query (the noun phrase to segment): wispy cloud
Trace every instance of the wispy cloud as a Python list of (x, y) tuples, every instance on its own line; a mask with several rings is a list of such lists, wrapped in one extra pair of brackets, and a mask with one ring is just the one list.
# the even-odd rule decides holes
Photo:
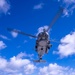
[(32, 8), (35, 9), (42, 9), (44, 4), (45, 3), (41, 3), (36, 5)]
[(2, 41), (0, 41), (0, 50), (5, 49), (7, 47), (6, 44)]
[(12, 31), (11, 34), (15, 39), (18, 35), (18, 33)]
[(9, 38), (3, 35), (0, 35), (0, 38), (7, 40), (11, 40)]
[(2, 13), (6, 14), (10, 8), (10, 4), (6, 1), (8, 0), (0, 0), (0, 13)]
[(65, 17), (66, 16), (72, 15), (73, 12), (75, 8), (75, 0), (58, 0), (58, 3), (59, 1), (61, 5), (64, 9), (64, 13), (63, 11)]
[(24, 43), (27, 43), (27, 40), (24, 40)]
[(60, 55), (61, 58), (71, 56), (69, 55), (74, 55), (75, 53), (75, 32), (71, 32), (71, 33), (67, 35), (60, 40), (61, 44), (59, 44), (58, 48), (58, 52), (55, 52)]
[[(27, 40), (24, 40), (22, 44), (24, 44), (28, 42)], [(23, 46), (21, 44), (16, 47), (19, 48)]]
[(16, 56), (18, 58), (27, 57), (31, 59), (33, 58), (34, 54), (28, 54), (24, 52), (25, 53), (22, 52)]
[(17, 48), (20, 48), (21, 46), (22, 45), (18, 45)]

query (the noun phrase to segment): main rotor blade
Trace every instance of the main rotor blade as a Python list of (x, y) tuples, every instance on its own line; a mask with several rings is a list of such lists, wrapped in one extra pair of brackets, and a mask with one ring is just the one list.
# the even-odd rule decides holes
[(68, 43), (55, 40), (52, 39), (49, 41), (54, 42), (60, 44), (66, 44), (64, 45), (68, 44)]
[(38, 37), (30, 34), (28, 34), (23, 32), (19, 30), (8, 28), (7, 29), (7, 30), (13, 32), (17, 33), (28, 36), (35, 38), (36, 38)]
[(47, 30), (47, 33), (51, 27), (52, 27), (55, 22), (63, 12), (64, 9), (62, 8), (60, 8), (56, 15), (50, 24)]
[(60, 41), (52, 40), (49, 41), (53, 42), (60, 43)]

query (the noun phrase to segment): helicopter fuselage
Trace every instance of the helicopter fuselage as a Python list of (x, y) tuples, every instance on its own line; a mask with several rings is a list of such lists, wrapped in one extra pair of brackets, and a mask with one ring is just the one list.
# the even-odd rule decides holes
[(42, 59), (42, 56), (46, 53), (47, 55), (49, 48), (50, 50), (51, 45), (50, 44), (49, 37), (47, 32), (42, 32), (38, 34), (38, 37), (36, 41), (36, 47), (35, 45), (36, 49), (36, 50), (40, 59)]

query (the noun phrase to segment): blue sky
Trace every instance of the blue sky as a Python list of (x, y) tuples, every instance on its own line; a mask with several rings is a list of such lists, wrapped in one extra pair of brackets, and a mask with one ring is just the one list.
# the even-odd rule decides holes
[[(75, 0), (0, 0), (0, 66), (0, 75), (75, 75), (75, 18), (74, 20), (75, 16)], [(40, 63), (34, 63), (33, 60), (38, 59), (37, 54), (35, 51), (34, 46), (35, 48), (35, 43), (36, 39), (28, 37), (29, 36), (24, 36), (20, 34), (14, 33), (13, 32), (11, 33), (7, 31), (7, 28), (11, 28), (20, 30), (25, 32), (28, 33), (35, 35), (44, 27), (46, 27), (45, 28), (49, 26), (53, 18), (59, 10), (59, 9), (61, 5), (64, 9), (64, 10), (62, 14), (55, 23), (52, 27), (49, 33), (51, 39), (54, 39), (61, 42), (59, 43), (51, 42), (52, 46), (53, 45), (48, 54), (43, 56), (43, 60), (44, 58), (47, 62), (42, 64)], [(64, 44), (67, 43), (69, 44)]]

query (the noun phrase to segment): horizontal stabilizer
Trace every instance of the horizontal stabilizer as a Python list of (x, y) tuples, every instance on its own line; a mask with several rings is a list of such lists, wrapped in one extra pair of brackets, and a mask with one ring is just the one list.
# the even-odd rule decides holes
[(43, 62), (47, 62), (44, 60), (34, 60), (34, 62), (40, 62), (38, 63)]

